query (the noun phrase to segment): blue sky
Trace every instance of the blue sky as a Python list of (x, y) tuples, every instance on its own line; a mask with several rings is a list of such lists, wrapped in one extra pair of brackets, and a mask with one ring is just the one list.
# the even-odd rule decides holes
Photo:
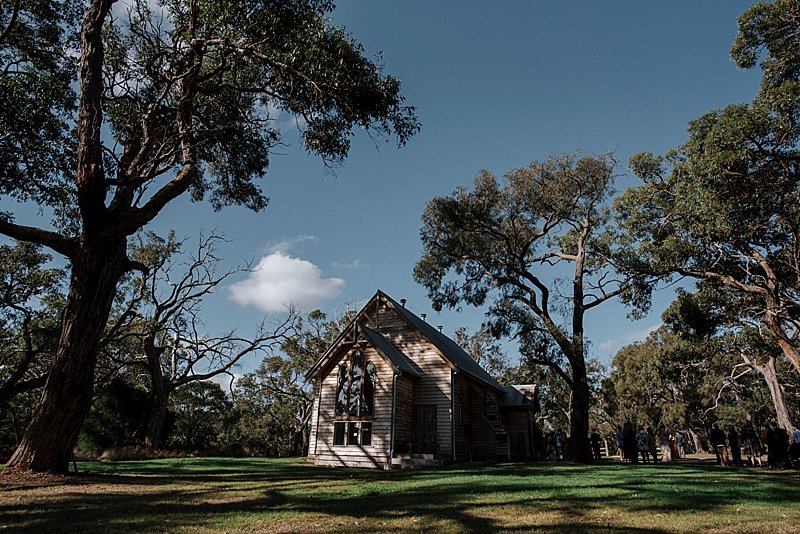
[[(426, 314), (450, 336), (460, 325), (475, 331), (483, 320), (482, 310), (432, 312), (423, 288), (413, 283), (412, 270), (421, 253), (420, 217), (428, 200), (470, 183), (475, 173), (485, 167), (498, 175), (556, 153), (614, 151), (620, 164), (618, 190), (634, 184), (625, 166), (629, 156), (643, 150), (661, 153), (685, 141), (687, 121), (709, 110), (753, 99), (760, 73), (738, 71), (727, 55), (736, 31), (736, 18), (751, 3), (734, 0), (612, 1), (516, 1), (342, 0), (331, 18), (361, 40), (370, 56), (382, 52), (386, 72), (400, 79), (408, 105), (416, 106), (423, 130), (404, 148), (358, 133), (348, 160), (333, 172), (301, 149), (294, 121), (280, 117), (288, 144), (273, 159), (262, 184), (272, 202), (262, 214), (232, 207), (215, 214), (207, 205), (180, 200), (167, 208), (151, 228), (162, 233), (171, 228), (193, 240), (201, 230), (217, 229), (233, 241), (220, 252), (230, 261), (251, 260), (261, 269), (248, 277), (241, 275), (206, 301), (206, 323), (216, 333), (237, 325), (244, 335), (267, 313), (279, 314), (285, 302), (298, 302), (308, 311), (317, 307), (329, 312), (343, 309), (347, 301), (359, 306), (380, 288), (398, 300), (404, 297), (413, 311)], [(659, 315), (672, 296), (669, 291), (657, 296), (653, 312), (643, 320), (631, 323), (621, 305), (605, 305), (587, 316), (587, 333), (592, 342), (592, 355), (606, 361), (621, 347), (642, 338), (660, 322)]]

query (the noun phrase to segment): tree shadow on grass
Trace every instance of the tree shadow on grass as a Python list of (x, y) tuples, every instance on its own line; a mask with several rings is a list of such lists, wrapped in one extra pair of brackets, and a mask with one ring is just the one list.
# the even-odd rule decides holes
[(188, 462), (133, 462), (89, 467), (93, 471), (50, 489), (50, 494), (37, 487), (5, 487), (0, 502), (0, 524), (5, 532), (160, 532), (186, 528), (216, 530), (227, 517), (234, 523), (242, 515), (252, 516), (265, 532), (278, 521), (284, 530), (298, 532), (309, 529), (309, 517), (320, 519), (319, 531), (362, 532), (366, 523), (374, 530), (399, 530), (438, 530), (468, 532), (638, 532), (667, 532), (671, 529), (644, 529), (597, 521), (598, 510), (609, 508), (636, 515), (711, 510), (730, 505), (733, 498), (768, 505), (785, 505), (800, 499), (797, 481), (783, 475), (778, 482), (768, 478), (704, 468), (601, 466), (573, 466), (566, 464), (513, 464), (451, 467), (446, 469), (423, 471), (379, 471), (316, 467), (300, 462), (257, 459), (205, 459)]

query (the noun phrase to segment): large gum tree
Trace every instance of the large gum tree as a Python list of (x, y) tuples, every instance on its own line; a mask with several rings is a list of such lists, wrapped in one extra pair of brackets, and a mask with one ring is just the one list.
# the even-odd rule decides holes
[[(459, 188), (451, 196), (433, 198), (426, 207), (421, 234), (424, 254), (415, 266), (414, 278), (426, 288), (435, 309), (465, 305), (481, 306), (490, 303), (487, 313), (495, 333), (518, 336), (529, 362), (551, 368), (568, 386), (570, 392), (568, 458), (581, 462), (590, 460), (589, 435), (589, 413), (591, 394), (587, 373), (587, 341), (585, 335), (586, 313), (614, 297), (647, 296), (634, 290), (636, 277), (626, 279), (615, 276), (612, 259), (612, 231), (607, 209), (613, 183), (615, 163), (610, 155), (592, 156), (561, 155), (509, 172), (501, 182), (488, 171), (479, 172), (471, 189)], [(553, 351), (535, 351), (543, 336), (558, 348)]]
[(630, 271), (665, 274), (672, 273), (713, 283), (737, 294), (749, 319), (756, 318), (774, 338), (788, 361), (800, 372), (800, 141), (800, 3), (795, 0), (781, 0), (753, 5), (739, 17), (739, 32), (730, 54), (740, 68), (752, 68), (759, 63), (764, 73), (758, 94), (750, 104), (733, 105), (707, 113), (689, 123), (689, 138), (682, 146), (662, 156), (642, 152), (631, 159), (632, 170), (644, 181), (641, 187), (629, 189), (619, 201), (618, 212), (631, 240)]
[[(0, 217), (0, 234), (47, 247), (68, 259), (71, 275), (54, 362), (36, 414), (5, 470), (62, 471), (90, 405), (98, 348), (120, 278), (138, 265), (127, 256), (128, 237), (155, 219), (165, 206), (181, 196), (208, 201), (217, 209), (233, 204), (259, 210), (268, 202), (256, 180), (266, 172), (270, 151), (282, 138), (274, 123), (279, 112), (297, 117), (306, 149), (334, 163), (347, 155), (353, 130), (360, 128), (396, 136), (401, 145), (419, 129), (414, 110), (403, 105), (399, 82), (366, 57), (362, 46), (327, 18), (333, 3), (323, 0), (197, 0), (129, 1), (94, 0), (86, 2), (3, 2), (0, 11), (0, 52), (3, 134), (0, 139), (0, 193), (11, 210)], [(52, 225), (32, 226), (15, 222), (14, 212), (24, 213), (30, 203), (55, 216)]]

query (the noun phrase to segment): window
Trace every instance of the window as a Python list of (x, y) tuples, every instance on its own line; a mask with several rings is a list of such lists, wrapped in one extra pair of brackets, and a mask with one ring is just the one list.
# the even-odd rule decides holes
[(348, 414), (352, 416), (358, 416), (362, 415), (361, 410), (361, 406), (363, 402), (362, 391), (363, 393), (362, 384), (364, 376), (363, 369), (363, 357), (361, 351), (357, 351), (352, 355), (351, 372), (351, 378), (350, 393), (348, 401)]
[(348, 370), (347, 365), (343, 363), (339, 369), (335, 411), (336, 415), (344, 415), (348, 401), (350, 392), (349, 383)]
[(367, 417), (373, 415), (374, 403), (374, 382), (377, 368), (370, 361), (365, 364), (362, 352), (357, 350), (353, 353), (350, 364), (342, 363), (339, 368), (335, 412), (336, 416)]
[(345, 442), (344, 439), (345, 422), (334, 422), (334, 430), (333, 445), (344, 445)]
[(372, 423), (368, 422), (360, 422), (361, 438), (361, 445), (365, 446), (367, 445), (371, 445), (371, 429)]
[(364, 355), (360, 350), (356, 350), (352, 355), (349, 362), (343, 362), (339, 368), (337, 378), (337, 387), (335, 403), (335, 415), (338, 420), (334, 422), (333, 445), (371, 445), (372, 431), (372, 423), (361, 419), (373, 417), (374, 408), (374, 399), (375, 381), (377, 370), (373, 363), (365, 360)]
[(356, 445), (367, 446), (371, 445), (371, 430), (372, 422), (356, 421), (348, 422), (340, 421), (336, 421), (334, 425), (333, 445), (337, 446), (352, 445)]

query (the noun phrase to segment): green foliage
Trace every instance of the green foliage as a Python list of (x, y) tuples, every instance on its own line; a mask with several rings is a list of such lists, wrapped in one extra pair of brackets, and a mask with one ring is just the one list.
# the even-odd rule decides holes
[(682, 146), (662, 156), (644, 153), (631, 158), (630, 166), (645, 184), (627, 191), (617, 202), (617, 216), (627, 231), (631, 251), (625, 262), (627, 271), (660, 274), (674, 273), (712, 281), (738, 293), (742, 318), (763, 323), (778, 342), (787, 358), (800, 370), (800, 355), (796, 344), (800, 314), (800, 201), (800, 175), (798, 169), (800, 134), (800, 53), (800, 40), (796, 30), (800, 16), (800, 4), (793, 0), (756, 4), (739, 18), (739, 34), (730, 53), (741, 68), (752, 68), (763, 53), (765, 57), (760, 64), (764, 72), (761, 89), (751, 104), (734, 105), (707, 113), (689, 123), (689, 139)]
[(614, 357), (612, 373), (607, 383), (609, 397), (618, 405), (615, 415), (618, 422), (628, 418), (656, 427), (661, 424), (673, 429), (690, 429), (700, 436), (715, 420), (724, 426), (741, 426), (749, 421), (757, 426), (776, 423), (776, 413), (784, 403), (792, 414), (799, 408), (794, 373), (787, 373), (788, 361), (777, 366), (777, 376), (788, 395), (773, 397), (765, 381), (770, 378), (770, 365), (781, 352), (771, 337), (762, 335), (758, 330), (740, 322), (737, 294), (704, 281), (695, 293), (680, 291), (676, 299), (663, 314), (664, 326), (649, 336), (646, 341), (625, 347)]
[[(455, 331), (454, 341), (463, 349), (485, 370), (494, 378), (499, 379), (508, 371), (509, 365), (507, 356), (502, 346), (494, 335), (493, 336), (489, 328), (485, 326), (471, 334), (463, 326)], [(510, 383), (520, 383), (518, 382), (507, 382)]]
[[(519, 365), (508, 368), (500, 378), (500, 383), (509, 384), (531, 384), (536, 385), (540, 409), (537, 415), (537, 424), (545, 430), (566, 432), (570, 427), (570, 414), (571, 392), (570, 388), (563, 378), (550, 367), (535, 363), (540, 357), (533, 357), (529, 354), (523, 354)], [(600, 392), (606, 370), (597, 360), (591, 359), (587, 361), (587, 375), (591, 398), (590, 408), (592, 417), (596, 414), (601, 402)], [(603, 420), (595, 420), (593, 426), (601, 424)]]
[(138, 444), (144, 429), (147, 406), (147, 392), (141, 388), (131, 384), (120, 377), (114, 379), (100, 390), (87, 418), (82, 426), (79, 438), (79, 449), (96, 454), (105, 449)]
[(75, 148), (71, 138), (77, 97), (72, 86), (77, 68), (75, 53), (77, 46), (76, 24), (79, 19), (79, 2), (68, 0), (36, 0), (21, 2), (3, 2), (0, 6), (0, 63), (4, 71), (0, 79), (0, 132), (0, 192), (3, 196), (54, 208), (58, 219), (64, 221), (66, 204), (71, 202), (69, 182), (75, 167)]
[(185, 451), (201, 451), (223, 445), (221, 437), (228, 422), (231, 406), (231, 402), (218, 384), (206, 381), (190, 382), (174, 391), (170, 398), (174, 420), (168, 439), (170, 447)]
[[(506, 173), (501, 184), (488, 170), (478, 173), (471, 189), (460, 188), (448, 197), (437, 197), (429, 202), (424, 213), (421, 234), (423, 253), (414, 270), (414, 279), (425, 286), (435, 309), (466, 304), (480, 307), (490, 300), (488, 314), (492, 335), (519, 338), (523, 353), (534, 355), (527, 363), (548, 366), (571, 390), (569, 413), (571, 452), (578, 461), (588, 458), (589, 408), (591, 393), (587, 379), (584, 319), (587, 311), (616, 296), (642, 309), (648, 307), (650, 284), (638, 272), (629, 277), (614, 277), (614, 264), (625, 251), (614, 240), (615, 229), (608, 213), (608, 203), (612, 195), (615, 163), (610, 154), (596, 156), (561, 155)], [(540, 349), (551, 342), (558, 350)]]
[(59, 320), (62, 304), (63, 271), (48, 267), (51, 257), (41, 251), (40, 247), (27, 243), (18, 242), (13, 245), (0, 245), (0, 457), (7, 457), (20, 440), (23, 431), (32, 417), (33, 408), (49, 371), (58, 337)]

